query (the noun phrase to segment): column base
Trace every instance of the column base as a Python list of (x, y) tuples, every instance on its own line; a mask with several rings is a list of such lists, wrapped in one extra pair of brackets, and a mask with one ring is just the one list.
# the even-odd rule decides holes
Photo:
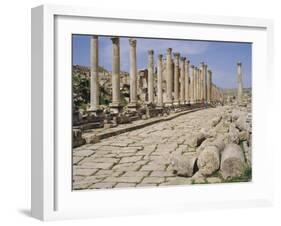
[(97, 116), (101, 116), (103, 112), (103, 110), (101, 109), (89, 109), (88, 112), (92, 114), (91, 115)]
[(174, 107), (175, 106), (179, 106), (180, 102), (177, 100), (173, 102)]
[(119, 103), (112, 103), (108, 106), (110, 106), (110, 110), (114, 113), (118, 113), (122, 112), (123, 106)]
[(168, 107), (173, 106), (173, 102), (171, 101), (167, 102), (165, 102), (164, 105)]
[(164, 104), (158, 104), (157, 103), (156, 108), (161, 109), (164, 107)]
[(127, 106), (129, 110), (133, 111), (137, 111), (138, 107), (138, 104), (136, 103), (129, 103)]

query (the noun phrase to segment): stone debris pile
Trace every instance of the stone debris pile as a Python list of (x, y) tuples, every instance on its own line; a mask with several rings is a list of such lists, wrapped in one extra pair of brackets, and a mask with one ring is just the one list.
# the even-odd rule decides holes
[(214, 175), (220, 175), (223, 179), (227, 179), (242, 176), (246, 170), (251, 168), (251, 146), (252, 140), (251, 119), (251, 114), (247, 112), (247, 108), (238, 106), (227, 106), (221, 107), (221, 113), (208, 122), (206, 122), (206, 127), (195, 134), (189, 135), (189, 140), (188, 144), (189, 148), (195, 148), (196, 152), (184, 154), (171, 155), (170, 160), (172, 166), (175, 174), (179, 176), (190, 177), (201, 180)]

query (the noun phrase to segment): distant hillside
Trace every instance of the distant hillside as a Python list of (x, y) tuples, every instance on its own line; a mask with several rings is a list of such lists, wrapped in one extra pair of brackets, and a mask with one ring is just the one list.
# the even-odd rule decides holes
[[(90, 68), (85, 66), (77, 65), (73, 65), (72, 75), (73, 93), (73, 100), (75, 109), (80, 108), (85, 110), (89, 107), (88, 105), (90, 101)], [(100, 103), (106, 105), (111, 103), (112, 94), (111, 81), (112, 78), (111, 73), (104, 68), (99, 65), (99, 72), (100, 94)], [(121, 100), (125, 105), (129, 96), (129, 73), (120, 71), (120, 76)]]

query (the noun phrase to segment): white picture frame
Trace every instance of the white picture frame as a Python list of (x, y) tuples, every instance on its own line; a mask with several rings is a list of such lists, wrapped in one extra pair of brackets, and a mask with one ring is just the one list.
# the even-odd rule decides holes
[[(137, 214), (180, 211), (215, 208), (249, 207), (271, 205), (273, 201), (273, 179), (265, 171), (273, 172), (272, 159), (273, 151), (269, 147), (267, 136), (269, 135), (266, 124), (267, 113), (271, 102), (266, 101), (272, 92), (273, 44), (273, 24), (272, 20), (245, 18), (187, 15), (163, 12), (162, 14), (150, 12), (123, 12), (112, 9), (105, 10), (92, 8), (50, 5), (44, 5), (32, 9), (32, 187), (32, 216), (42, 220), (49, 220)], [(89, 34), (93, 33), (93, 24), (97, 25), (102, 22), (104, 26), (96, 26), (96, 32), (108, 35), (114, 35), (162, 37), (166, 33), (165, 37), (183, 38), (185, 34), (180, 34), (179, 29), (195, 28), (188, 38), (195, 39), (246, 41), (252, 41), (254, 45), (253, 52), (253, 172), (253, 181), (249, 183), (200, 185), (192, 186), (177, 186), (171, 187), (110, 190), (79, 192), (72, 192), (69, 188), (71, 181), (71, 142), (70, 111), (68, 116), (64, 117), (68, 111), (63, 112), (61, 102), (64, 109), (69, 109), (70, 87), (61, 85), (69, 82), (69, 78), (55, 75), (70, 71), (69, 64), (71, 57), (70, 47), (67, 46), (71, 33), (82, 33)], [(61, 55), (60, 48), (63, 39), (66, 50)], [(117, 30), (113, 23), (120, 24)], [(149, 29), (137, 29), (144, 26)], [(171, 29), (162, 29), (167, 25)], [(58, 139), (65, 136), (69, 138), (63, 139)], [(156, 34), (155, 27), (159, 28)]]

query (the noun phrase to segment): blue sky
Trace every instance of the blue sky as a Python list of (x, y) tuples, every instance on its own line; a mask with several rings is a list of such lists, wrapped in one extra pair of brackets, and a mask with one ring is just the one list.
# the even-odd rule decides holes
[[(143, 38), (137, 38), (137, 70), (147, 68), (148, 50), (153, 48), (154, 52), (155, 65), (157, 61), (157, 55), (161, 53), (165, 58), (166, 49), (169, 47), (173, 49), (173, 52), (179, 52), (183, 56), (190, 60), (191, 64), (198, 65), (203, 61), (208, 64), (209, 69), (211, 69), (213, 73), (213, 82), (221, 88), (236, 88), (236, 81), (237, 62), (241, 60), (242, 64), (243, 81), (244, 87), (251, 87), (252, 79), (252, 71), (251, 66), (252, 62), (252, 45), (249, 43), (221, 42), (208, 41), (180, 40), (159, 39)], [(90, 36), (86, 35), (73, 35), (73, 65), (77, 64), (86, 66), (90, 66)], [(99, 64), (111, 72), (112, 48), (112, 43), (109, 37), (103, 36), (99, 36)], [(129, 45), (128, 38), (126, 37), (120, 39), (120, 57), (121, 70), (129, 72)]]

